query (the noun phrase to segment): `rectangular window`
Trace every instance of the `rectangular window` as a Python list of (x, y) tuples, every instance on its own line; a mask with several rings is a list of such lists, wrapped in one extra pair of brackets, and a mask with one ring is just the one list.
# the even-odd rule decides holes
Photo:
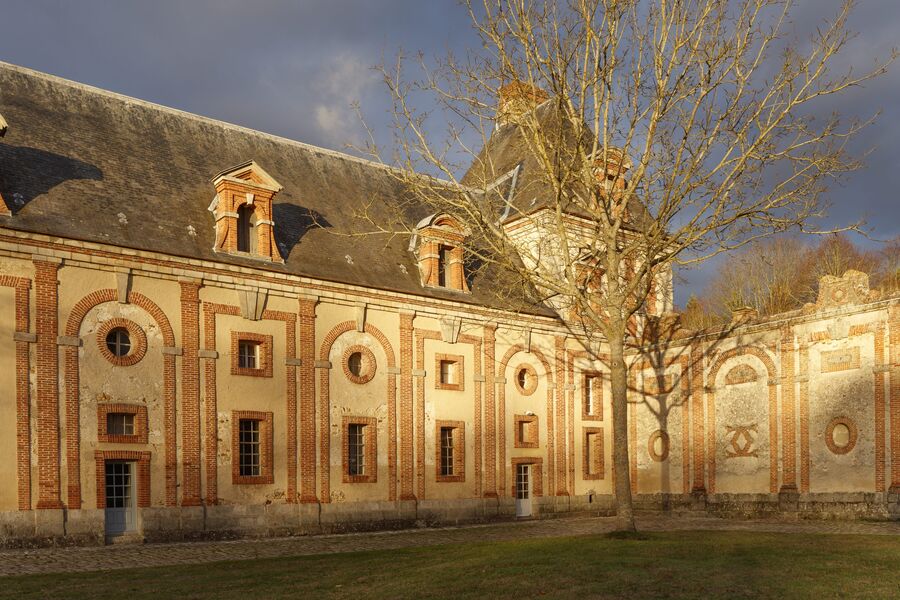
[(254, 341), (240, 340), (238, 344), (238, 355), (239, 359), (238, 364), (240, 368), (249, 369), (258, 369), (259, 365), (260, 343)]
[(348, 432), (348, 474), (352, 476), (365, 476), (365, 425), (359, 424), (350, 424)]
[(106, 426), (106, 431), (107, 435), (134, 435), (134, 419), (135, 415), (130, 413), (121, 413), (113, 412), (107, 413)]
[(435, 359), (435, 372), (436, 370), (435, 385), (436, 389), (463, 391), (464, 387), (463, 385), (464, 375), (463, 363), (464, 357), (461, 355), (436, 354)]
[(258, 477), (261, 471), (260, 452), (261, 445), (260, 438), (260, 422), (256, 420), (242, 419), (239, 423), (239, 474), (243, 477)]
[(434, 440), (435, 454), (435, 477), (437, 482), (465, 482), (465, 421), (435, 420), (435, 436)]
[(442, 476), (454, 476), (454, 467), (453, 456), (454, 452), (453, 437), (454, 428), (448, 427), (442, 427), (440, 430), (440, 467)]
[(601, 374), (596, 372), (584, 373), (583, 384), (583, 405), (582, 418), (586, 420), (602, 420), (603, 416), (603, 397), (602, 390), (603, 380)]
[(449, 283), (448, 281), (450, 260), (450, 255), (451, 251), (449, 247), (443, 245), (439, 247), (438, 268), (438, 285), (442, 287), (448, 287)]
[(539, 440), (538, 437), (538, 417), (535, 415), (515, 415), (514, 420), (515, 429), (514, 433), (515, 437), (514, 444), (515, 448), (537, 448)]
[(376, 447), (377, 419), (370, 417), (352, 417), (344, 416), (343, 421), (343, 483), (373, 483), (377, 481), (377, 454)]
[(603, 428), (584, 428), (583, 469), (583, 479), (588, 480), (597, 480), (604, 479), (605, 473), (605, 465), (603, 435)]

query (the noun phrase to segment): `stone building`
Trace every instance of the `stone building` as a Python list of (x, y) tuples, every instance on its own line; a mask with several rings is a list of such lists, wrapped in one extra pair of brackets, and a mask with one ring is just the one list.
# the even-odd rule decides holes
[[(90, 543), (116, 534), (151, 540), (237, 535), (267, 535), (580, 513), (603, 514), (612, 510), (611, 433), (608, 378), (571, 337), (553, 310), (494, 293), (503, 273), (467, 273), (461, 247), (467, 227), (448, 215), (411, 214), (420, 231), (414, 241), (334, 235), (351, 231), (352, 205), (368, 201), (377, 216), (380, 198), (404, 193), (389, 169), (363, 160), (185, 113), (0, 63), (0, 453), (0, 544), (59, 538)], [(900, 300), (870, 293), (864, 273), (824, 280), (817, 305), (762, 320), (740, 313), (729, 332), (679, 333), (633, 357), (630, 415), (631, 481), (640, 505), (714, 511), (897, 516), (900, 485)], [(514, 151), (516, 103), (507, 103), (491, 147)], [(672, 311), (671, 286), (661, 280), (648, 304), (649, 319)], [(528, 158), (519, 156), (517, 178), (527, 178)]]

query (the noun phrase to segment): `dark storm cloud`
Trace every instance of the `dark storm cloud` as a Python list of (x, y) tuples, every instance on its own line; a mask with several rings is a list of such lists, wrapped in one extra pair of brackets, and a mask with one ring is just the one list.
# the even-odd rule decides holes
[[(349, 104), (359, 101), (368, 120), (378, 132), (387, 130), (386, 97), (372, 66), (402, 48), (433, 56), (477, 46), (465, 13), (454, 0), (309, 0), (297, 2), (214, 0), (155, 0), (151, 2), (6, 0), (0, 6), (0, 59), (148, 100), (330, 148), (342, 149), (346, 143), (360, 140), (363, 133)], [(851, 175), (844, 184), (832, 186), (829, 196), (832, 206), (827, 223), (838, 226), (865, 217), (878, 238), (900, 235), (900, 164), (900, 70), (897, 66), (888, 75), (821, 105), (823, 117), (831, 112), (867, 117), (882, 109), (878, 124), (866, 130), (852, 146), (857, 155), (870, 150), (865, 169)], [(900, 1), (870, 0), (859, 3), (849, 26), (861, 34), (847, 46), (846, 62), (866, 69), (876, 57), (887, 57), (900, 36)], [(839, 0), (803, 0), (794, 11), (793, 28), (798, 36), (806, 35), (837, 9)], [(688, 289), (700, 289), (712, 267), (687, 273)]]

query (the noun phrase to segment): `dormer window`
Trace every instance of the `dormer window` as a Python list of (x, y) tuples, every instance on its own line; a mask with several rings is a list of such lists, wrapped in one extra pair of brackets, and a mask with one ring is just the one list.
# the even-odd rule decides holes
[(273, 212), (273, 198), (283, 187), (252, 160), (218, 174), (213, 180), (216, 190), (216, 195), (208, 209), (215, 215), (216, 239), (214, 252), (228, 253), (277, 262), (284, 262), (275, 243)]
[(425, 219), (418, 224), (417, 245), (413, 246), (417, 251), (420, 274), (423, 285), (462, 291), (469, 291), (465, 273), (463, 244), (468, 233), (455, 218), (446, 215), (436, 215)]

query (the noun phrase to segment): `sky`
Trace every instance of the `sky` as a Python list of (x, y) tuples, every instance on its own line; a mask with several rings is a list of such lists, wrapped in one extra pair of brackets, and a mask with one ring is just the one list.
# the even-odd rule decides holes
[[(0, 59), (112, 91), (342, 152), (367, 138), (353, 106), (356, 102), (379, 142), (387, 141), (390, 129), (386, 89), (373, 67), (383, 60), (390, 61), (399, 50), (435, 57), (479, 47), (466, 13), (455, 0), (157, 0), (140, 2), (128, 0), (1, 0), (0, 5)], [(900, 61), (885, 76), (852, 90), (821, 108), (849, 116), (867, 117), (882, 111), (876, 125), (865, 130), (852, 145), (854, 153), (865, 156), (865, 167), (829, 191), (831, 206), (827, 223), (837, 226), (865, 218), (872, 239), (888, 239), (900, 233)], [(846, 47), (845, 62), (865, 69), (900, 45), (900, 0), (860, 0), (848, 26), (859, 35)], [(837, 9), (840, 0), (798, 0), (792, 27), (801, 35)], [(682, 273), (675, 299), (682, 304), (690, 291), (700, 291), (717, 265), (710, 264), (698, 270)], [(876, 242), (859, 237), (860, 244), (873, 247)]]

